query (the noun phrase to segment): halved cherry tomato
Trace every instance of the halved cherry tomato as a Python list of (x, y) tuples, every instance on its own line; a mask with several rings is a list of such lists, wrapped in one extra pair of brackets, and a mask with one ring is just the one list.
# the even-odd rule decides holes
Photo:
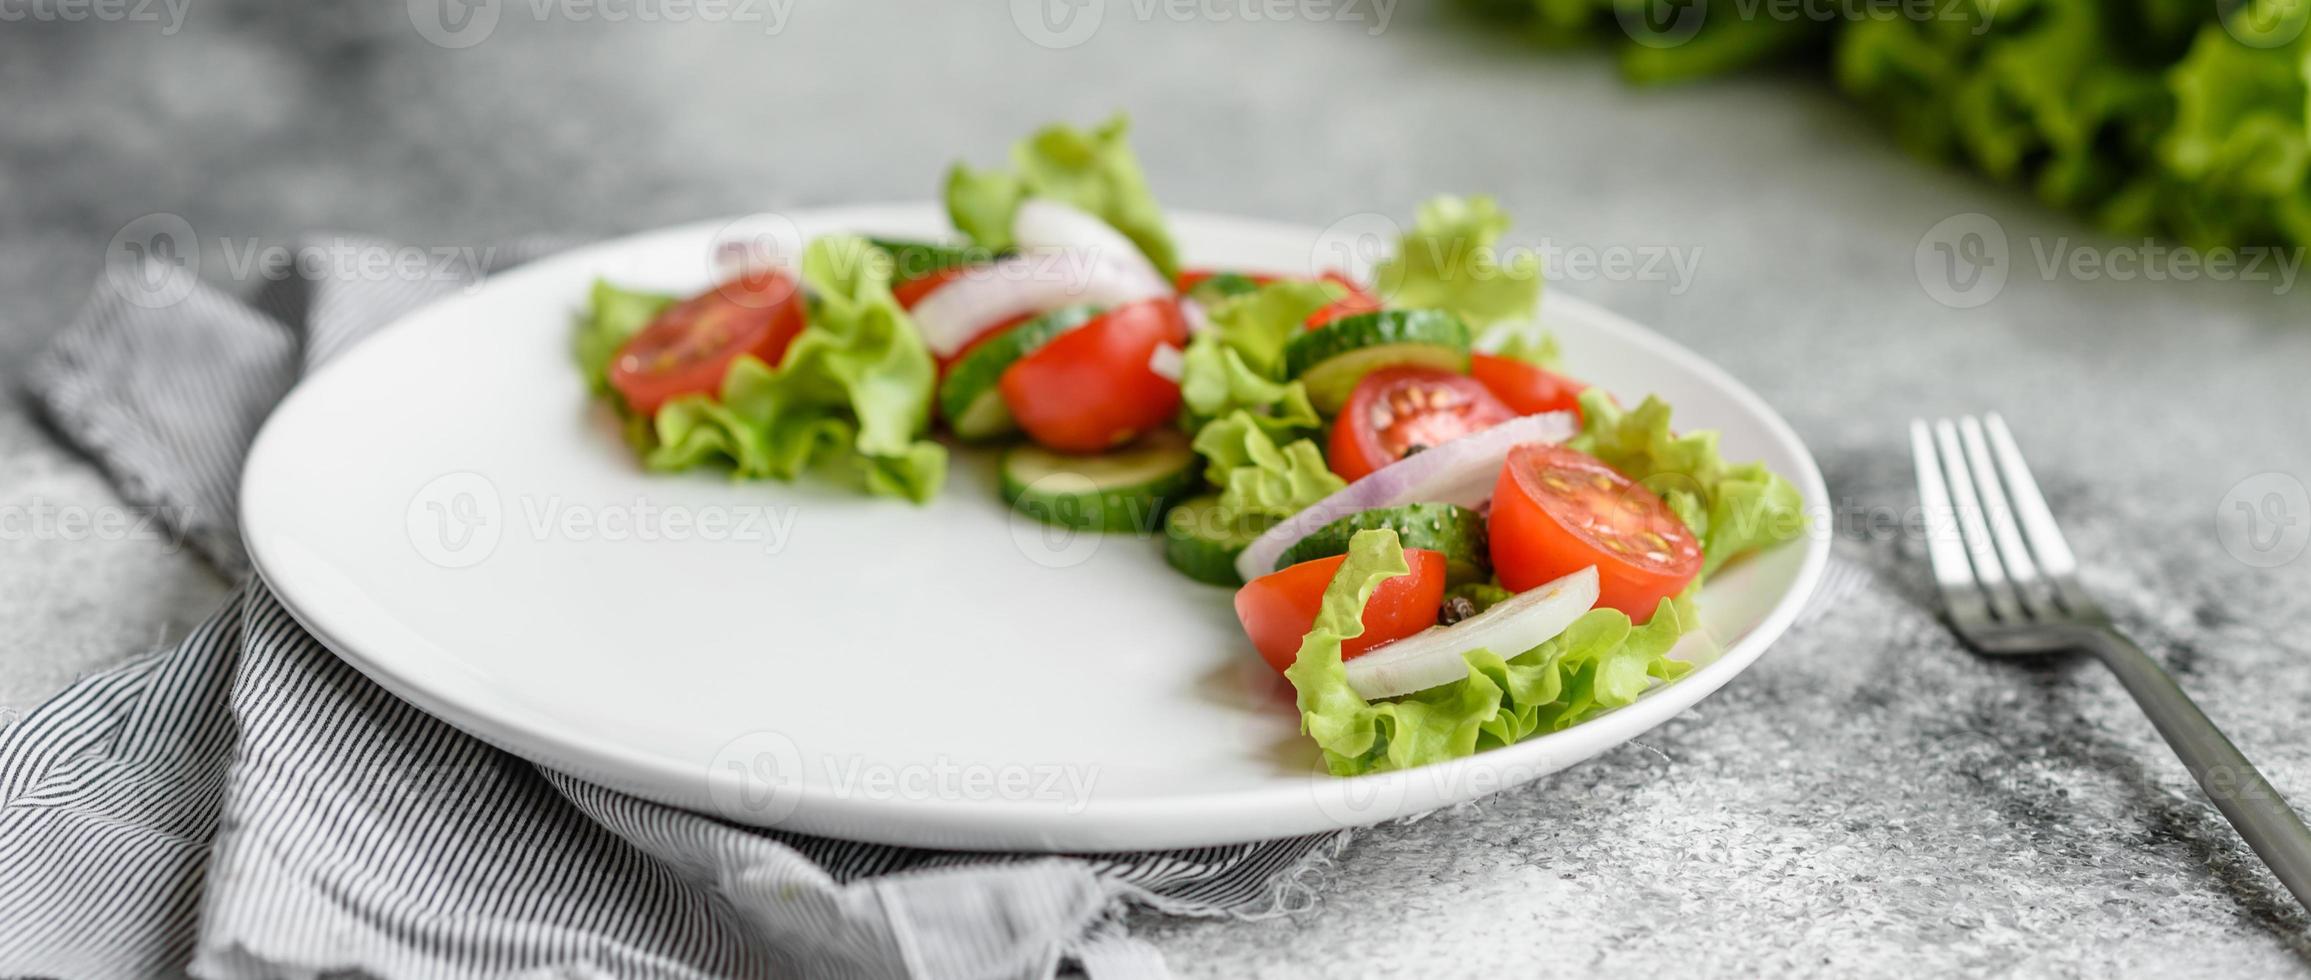
[[(1280, 673), (1292, 665), (1303, 637), (1314, 624), (1324, 591), (1346, 559), (1344, 555), (1305, 561), (1252, 580), (1238, 591), (1234, 603), (1241, 624), (1264, 660)], [(1435, 624), (1445, 589), (1446, 563), (1442, 553), (1424, 549), (1404, 549), (1410, 573), (1383, 580), (1372, 592), (1362, 614), (1363, 633), (1342, 643), (1342, 657), (1349, 660), (1380, 645), (1419, 632)]]
[(1021, 426), (1039, 444), (1058, 451), (1086, 453), (1104, 451), (1173, 420), (1181, 400), (1178, 383), (1155, 373), (1149, 363), (1158, 346), (1185, 346), (1187, 326), (1176, 301), (1167, 297), (1118, 306), (1063, 334), (1008, 367), (998, 381), (1003, 400)]
[(904, 309), (910, 310), (939, 287), (966, 274), (972, 267), (968, 265), (955, 265), (933, 271), (929, 273), (899, 282), (892, 289), (894, 297)]
[(1393, 367), (1371, 372), (1355, 386), (1333, 427), (1328, 455), (1332, 470), (1351, 482), (1403, 457), (1514, 418), (1515, 414), (1476, 380), (1457, 373), (1426, 367)]
[(667, 308), (617, 350), (609, 365), (608, 381), (632, 410), (648, 416), (673, 397), (689, 394), (716, 394), (729, 365), (741, 354), (750, 354), (773, 366), (779, 363), (789, 344), (805, 325), (805, 312), (799, 288), (791, 278), (777, 270), (759, 270), (744, 274)]
[(1654, 492), (1586, 454), (1559, 445), (1535, 443), (1511, 449), (1496, 485), (1489, 518), (1490, 552), (1502, 585), (1516, 592), (1530, 589), (1594, 564), (1599, 572), (1601, 606), (1619, 609), (1641, 623), (1650, 618), (1661, 599), (1680, 593), (1699, 571), (1704, 556), (1692, 532)]
[(1339, 271), (1325, 271), (1320, 280), (1343, 287), (1347, 292), (1340, 298), (1312, 313), (1304, 322), (1304, 329), (1313, 330), (1337, 319), (1355, 314), (1380, 311), (1383, 307), (1381, 300)]
[(1584, 383), (1516, 358), (1480, 353), (1472, 353), (1470, 373), (1506, 405), (1523, 416), (1554, 411), (1571, 411), (1580, 420), (1579, 397), (1588, 386)]
[[(1206, 268), (1182, 269), (1175, 277), (1175, 290), (1185, 294), (1200, 284), (1220, 274), (1232, 272), (1232, 270)], [(1244, 272), (1234, 272), (1231, 274), (1240, 275), (1258, 285), (1267, 285), (1281, 278), (1273, 274)]]

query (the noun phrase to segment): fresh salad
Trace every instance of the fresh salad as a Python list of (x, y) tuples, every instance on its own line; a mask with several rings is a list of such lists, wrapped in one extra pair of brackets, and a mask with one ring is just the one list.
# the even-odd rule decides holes
[(1398, 769), (1461, 756), (1563, 728), (1623, 704), (1689, 668), (1668, 653), (1696, 622), (1691, 600), (1704, 579), (1728, 562), (1803, 534), (1802, 501), (1792, 485), (1757, 464), (1728, 463), (1711, 432), (1675, 432), (1668, 406), (1651, 397), (1631, 409), (1567, 372), (1551, 339), (1533, 331), (1543, 277), (1534, 256), (1500, 257), (1508, 220), (1488, 198), (1435, 198), (1371, 277), (1184, 267), (1117, 119), (1091, 130), (1049, 126), (1016, 145), (1006, 168), (954, 167), (944, 189), (957, 240), (927, 243), (830, 234), (804, 247), (797, 276), (775, 266), (746, 270), (696, 296), (679, 298), (598, 282), (577, 330), (577, 357), (594, 391), (618, 413), (648, 468), (721, 467), (740, 478), (794, 479), (808, 469), (847, 469), (867, 492), (924, 502), (940, 490), (951, 444), (999, 449), (1003, 497), (1022, 514), (1073, 528), (1159, 537), (1169, 565), (1198, 581), (1229, 588), (1250, 646), (1296, 688), (1304, 728), (1336, 775)]

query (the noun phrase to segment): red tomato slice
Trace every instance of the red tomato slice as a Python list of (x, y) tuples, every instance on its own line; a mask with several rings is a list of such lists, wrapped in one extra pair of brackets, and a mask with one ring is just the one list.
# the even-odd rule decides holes
[(1313, 330), (1337, 319), (1355, 314), (1380, 311), (1384, 306), (1381, 301), (1345, 275), (1337, 271), (1326, 271), (1320, 280), (1343, 287), (1347, 292), (1342, 297), (1312, 313), (1304, 322), (1304, 329)]
[(1430, 448), (1514, 418), (1515, 414), (1474, 379), (1453, 372), (1423, 367), (1394, 367), (1371, 372), (1355, 386), (1333, 426), (1328, 457), (1332, 469), (1345, 480), (1354, 481), (1419, 449)]
[(903, 309), (911, 310), (929, 294), (948, 282), (961, 277), (974, 267), (967, 265), (957, 265), (937, 270), (927, 274), (899, 282), (892, 288), (893, 295)]
[[(1240, 621), (1262, 658), (1280, 673), (1293, 664), (1302, 639), (1314, 624), (1324, 591), (1345, 561), (1345, 555), (1309, 560), (1252, 580), (1238, 591), (1234, 603)], [(1342, 658), (1351, 659), (1381, 645), (1417, 633), (1435, 624), (1445, 589), (1446, 565), (1443, 553), (1422, 549), (1404, 549), (1410, 573), (1384, 580), (1375, 588), (1362, 613), (1363, 633), (1342, 643)]]
[(1106, 450), (1172, 421), (1181, 402), (1178, 383), (1155, 373), (1148, 364), (1158, 346), (1185, 346), (1188, 328), (1177, 304), (1172, 298), (1158, 298), (1117, 307), (1056, 338), (1006, 369), (998, 384), (1005, 403), (1025, 431), (1039, 444), (1063, 452), (1092, 453)]
[(667, 308), (617, 350), (609, 366), (608, 381), (632, 410), (649, 416), (671, 398), (689, 394), (715, 395), (730, 364), (743, 353), (775, 366), (806, 321), (801, 292), (792, 279), (776, 269), (750, 272)]
[(1584, 383), (1516, 358), (1480, 353), (1472, 354), (1470, 373), (1506, 405), (1523, 416), (1554, 411), (1570, 411), (1580, 418), (1579, 397), (1588, 386)]
[(1537, 443), (1512, 448), (1497, 482), (1489, 516), (1490, 552), (1503, 587), (1523, 592), (1593, 564), (1599, 570), (1600, 605), (1621, 610), (1640, 622), (1649, 619), (1661, 599), (1680, 593), (1700, 570), (1703, 554), (1693, 534), (1655, 493), (1588, 455), (1557, 445)]
[[(1228, 270), (1206, 268), (1182, 269), (1175, 277), (1175, 291), (1183, 293), (1188, 292), (1198, 285)], [(1278, 281), (1279, 277), (1275, 275), (1262, 273), (1239, 272), (1239, 274), (1259, 285), (1265, 285)]]

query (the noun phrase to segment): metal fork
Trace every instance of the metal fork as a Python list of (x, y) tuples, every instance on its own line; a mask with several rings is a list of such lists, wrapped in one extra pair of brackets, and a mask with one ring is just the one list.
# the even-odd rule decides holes
[(2311, 909), (2311, 831), (2258, 771), (2150, 656), (2115, 630), (2106, 614), (2079, 586), (2076, 562), (2004, 421), (1993, 412), (1981, 418), (1911, 422), (1911, 435), (1931, 563), (1956, 633), (1980, 654), (2011, 656), (2087, 651), (2114, 672), (2222, 813), (2300, 903)]

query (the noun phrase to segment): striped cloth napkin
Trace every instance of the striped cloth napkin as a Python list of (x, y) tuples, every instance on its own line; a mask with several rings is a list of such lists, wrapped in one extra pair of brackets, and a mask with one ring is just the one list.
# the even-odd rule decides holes
[[(1306, 894), (1298, 876), (1345, 842), (1346, 833), (1171, 852), (1059, 856), (935, 851), (863, 844), (751, 829), (624, 795), (502, 753), (399, 701), (338, 660), (291, 619), (262, 581), (248, 575), (234, 521), (240, 458), (266, 413), (299, 378), (405, 312), (537, 249), (511, 249), (415, 277), (376, 277), (395, 262), (273, 263), (248, 304), (197, 282), (186, 268), (152, 264), (117, 267), (32, 374), (33, 395), (61, 433), (102, 465), (130, 503), (166, 515), (176, 533), (244, 586), (180, 645), (83, 680), (0, 732), (0, 975), (269, 977), (354, 971), (385, 976), (886, 977), (1047, 977), (1069, 964), (1095, 978), (1163, 975), (1161, 956), (1125, 934), (1117, 915), (1127, 904), (1179, 915), (1270, 915)], [(407, 254), (382, 241), (331, 238), (333, 254)]]

